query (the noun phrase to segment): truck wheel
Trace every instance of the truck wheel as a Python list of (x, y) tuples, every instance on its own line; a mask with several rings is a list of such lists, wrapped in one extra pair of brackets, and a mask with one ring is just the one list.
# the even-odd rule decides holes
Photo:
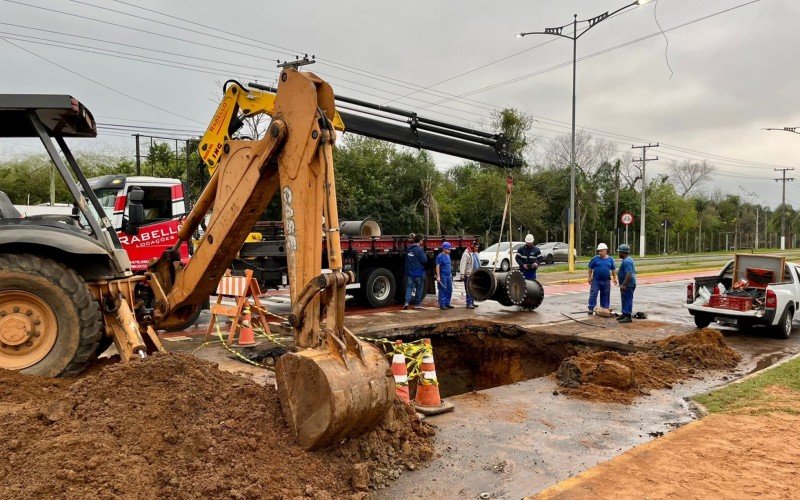
[(50, 259), (28, 254), (1, 254), (0, 259), (0, 368), (19, 370), (27, 374), (52, 377), (78, 375), (95, 356), (103, 333), (102, 317), (99, 306), (81, 277), (73, 270)]
[(510, 267), (509, 261), (506, 259), (504, 259), (501, 263), (500, 269), (502, 272), (506, 272), (509, 271)]
[(699, 328), (704, 328), (708, 327), (712, 320), (712, 318), (705, 314), (695, 314), (694, 319), (695, 325)]
[(787, 307), (784, 311), (777, 325), (773, 327), (775, 334), (780, 338), (786, 339), (790, 338), (793, 326), (792, 324), (793, 320), (793, 311)]
[(553, 264), (554, 262), (554, 258), (552, 254), (550, 254), (546, 256), (545, 260), (546, 264)]
[(374, 307), (384, 307), (390, 305), (394, 300), (397, 288), (395, 279), (392, 273), (388, 270), (384, 268), (372, 268), (364, 272), (364, 279), (361, 284), (363, 298), (367, 305)]

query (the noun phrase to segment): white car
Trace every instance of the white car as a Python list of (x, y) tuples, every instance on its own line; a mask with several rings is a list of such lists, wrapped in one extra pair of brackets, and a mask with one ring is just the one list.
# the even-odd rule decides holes
[[(480, 264), (482, 268), (489, 268), (505, 272), (513, 268), (519, 267), (515, 261), (515, 257), (518, 250), (524, 246), (526, 242), (503, 242), (494, 244), (488, 247), (479, 253)], [(509, 245), (511, 248), (511, 255), (509, 260)], [(499, 256), (498, 253), (498, 246), (499, 248)]]

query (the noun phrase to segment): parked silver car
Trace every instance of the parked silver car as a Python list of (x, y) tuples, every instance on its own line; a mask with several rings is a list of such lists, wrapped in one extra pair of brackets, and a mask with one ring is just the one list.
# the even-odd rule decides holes
[(546, 242), (538, 245), (545, 263), (550, 264), (557, 262), (568, 262), (569, 247), (567, 243), (561, 242)]

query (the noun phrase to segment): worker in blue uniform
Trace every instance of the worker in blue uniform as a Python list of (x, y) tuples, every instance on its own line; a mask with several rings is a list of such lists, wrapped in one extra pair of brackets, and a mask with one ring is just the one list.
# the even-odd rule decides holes
[(600, 243), (597, 247), (597, 254), (591, 260), (588, 266), (588, 281), (591, 286), (588, 304), (588, 314), (593, 314), (597, 303), (597, 296), (600, 295), (600, 307), (606, 309), (610, 309), (610, 300), (611, 280), (616, 286), (617, 280), (614, 259), (608, 255), (608, 246), (604, 243)]
[(618, 253), (621, 261), (618, 273), (621, 293), (622, 315), (617, 319), (621, 323), (628, 323), (632, 322), (633, 297), (636, 286), (636, 274), (634, 262), (630, 255), (631, 250), (629, 245), (623, 244), (618, 247)]
[(526, 280), (537, 280), (537, 270), (542, 259), (540, 249), (534, 245), (534, 238), (532, 234), (527, 234), (525, 238), (525, 246), (519, 249), (515, 257), (517, 263)]
[(442, 251), (436, 256), (435, 263), (436, 278), (438, 285), (438, 300), (440, 309), (444, 310), (455, 308), (450, 304), (451, 300), (453, 287), (452, 264), (450, 254), (452, 246), (449, 242), (442, 243)]

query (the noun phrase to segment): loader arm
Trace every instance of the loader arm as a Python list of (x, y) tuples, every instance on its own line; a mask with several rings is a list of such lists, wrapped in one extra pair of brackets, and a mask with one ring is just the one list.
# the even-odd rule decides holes
[[(382, 419), (394, 399), (394, 385), (387, 361), (379, 349), (361, 342), (343, 326), (346, 285), (355, 279), (352, 273), (342, 273), (342, 266), (332, 151), (335, 135), (333, 121), (336, 116), (332, 87), (312, 73), (283, 69), (271, 114), (272, 122), (261, 140), (232, 140), (225, 135), (212, 177), (179, 230), (177, 243), (149, 267), (146, 275), (157, 301), (151, 317), (157, 328), (166, 328), (183, 323), (216, 288), (220, 278), (230, 266), (248, 234), (274, 195), (280, 191), (286, 240), (286, 254), (292, 306), (291, 320), (297, 351), (283, 355), (275, 366), (282, 410), (301, 447), (318, 448), (373, 427)], [(212, 216), (191, 260), (185, 266), (180, 263), (178, 248), (189, 239), (212, 207)], [(246, 89), (237, 84), (226, 87), (226, 99), (233, 104)], [(330, 272), (322, 274), (323, 235), (325, 231)], [(221, 105), (212, 123), (220, 131), (226, 127)]]
[[(231, 138), (243, 124), (245, 119), (263, 114), (274, 116), (276, 93), (250, 87), (246, 87), (233, 80), (229, 80), (224, 86), (223, 91), (224, 95), (206, 131), (200, 141), (199, 146), (200, 157), (207, 167), (210, 175), (213, 175), (223, 153), (224, 143)], [(344, 124), (336, 111), (332, 119), (334, 125), (337, 130), (344, 130)]]

